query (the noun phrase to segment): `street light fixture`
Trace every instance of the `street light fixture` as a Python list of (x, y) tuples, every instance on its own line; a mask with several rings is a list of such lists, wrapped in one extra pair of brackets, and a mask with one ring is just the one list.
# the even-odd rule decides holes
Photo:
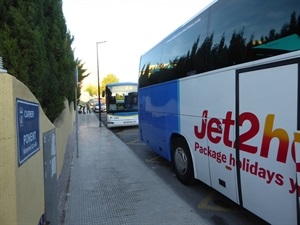
[(97, 59), (97, 70), (98, 86), (98, 98), (99, 114), (99, 127), (103, 126), (102, 125), (101, 116), (101, 110), (100, 95), (100, 82), (99, 69), (99, 65), (98, 50), (98, 44), (101, 44), (106, 42), (107, 41), (102, 41), (100, 42), (96, 42)]

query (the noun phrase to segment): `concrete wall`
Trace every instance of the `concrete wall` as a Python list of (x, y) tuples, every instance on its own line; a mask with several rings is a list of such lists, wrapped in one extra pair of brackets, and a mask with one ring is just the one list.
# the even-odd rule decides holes
[(66, 107), (60, 116), (54, 121), (54, 123), (56, 130), (57, 160), (57, 178), (59, 178), (60, 177), (63, 165), (65, 151), (67, 144), (69, 135), (70, 135), (73, 129), (75, 119), (76, 115), (76, 111), (74, 110), (74, 106), (73, 101), (70, 105), (66, 99), (65, 104)]
[(33, 225), (38, 224), (40, 218), (45, 212), (44, 184), (43, 147), (43, 133), (56, 128), (57, 171), (57, 177), (59, 177), (62, 169), (64, 156), (68, 138), (72, 131), (75, 118), (75, 113), (72, 106), (70, 108), (66, 100), (66, 108), (58, 119), (52, 124), (44, 113), (41, 107), (39, 107), (40, 129), (40, 149), (20, 166), (18, 166), (16, 115), (16, 97), (23, 100), (38, 103), (38, 101), (28, 88), (14, 77), (8, 74), (0, 74), (0, 166), (0, 224), (19, 225)]

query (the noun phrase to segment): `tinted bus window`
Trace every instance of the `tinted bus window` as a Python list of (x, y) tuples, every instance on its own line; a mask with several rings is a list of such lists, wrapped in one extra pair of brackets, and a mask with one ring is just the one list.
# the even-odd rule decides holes
[(300, 33), (300, 10), (297, 6), (299, 0), (291, 0), (287, 5), (286, 0), (267, 1), (255, 0), (250, 1), (242, 0), (220, 0), (209, 8), (181, 27), (166, 38), (154, 48), (141, 57), (140, 69), (139, 86), (143, 87), (208, 71), (272, 56), (298, 50), (300, 49), (299, 43)]
[[(205, 11), (199, 16), (190, 21), (190, 22), (173, 34), (166, 39), (163, 44), (162, 59), (161, 76), (164, 76), (163, 80), (170, 80), (180, 78), (191, 75), (195, 74), (198, 67), (204, 67), (205, 63), (206, 62), (200, 58), (196, 59), (197, 50), (202, 49), (202, 56), (205, 56), (205, 44), (207, 33), (208, 15), (208, 11)], [(203, 59), (206, 57), (201, 57)]]
[(159, 82), (155, 82), (154, 76), (151, 76), (151, 75), (156, 73), (156, 72), (159, 68), (161, 61), (162, 44), (159, 44), (155, 47), (145, 55), (142, 58), (141, 56), (140, 69), (139, 86), (143, 87), (144, 86), (148, 86), (154, 84)]
[(140, 72), (139, 83), (140, 87), (146, 86), (179, 78), (195, 74), (196, 72), (196, 67), (205, 67), (205, 60), (199, 60), (201, 65), (195, 61), (196, 50), (201, 46), (202, 59), (204, 59), (205, 51), (205, 43), (207, 34), (208, 16), (208, 11), (204, 11), (201, 15), (194, 18), (184, 26), (175, 31), (162, 42), (142, 57), (140, 65)]
[[(299, 42), (299, 15), (298, 0), (289, 1), (288, 5), (285, 0), (278, 0), (270, 2), (257, 0), (247, 1), (243, 1), (243, 4), (239, 4), (241, 0), (229, 0), (216, 2), (211, 8), (208, 34), (212, 37), (211, 41), (208, 59), (209, 59), (209, 65), (208, 70), (215, 69), (264, 58), (300, 49)], [(289, 47), (281, 45), (289, 39)], [(277, 39), (277, 43), (273, 42)], [(298, 19), (298, 28), (297, 26)]]

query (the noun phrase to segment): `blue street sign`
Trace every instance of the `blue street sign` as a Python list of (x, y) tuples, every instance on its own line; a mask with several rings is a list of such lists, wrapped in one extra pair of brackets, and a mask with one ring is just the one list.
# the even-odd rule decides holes
[(16, 99), (16, 116), (17, 132), (18, 158), (18, 162), (19, 166), (25, 162), (29, 158), (37, 152), (40, 148), (40, 138), (39, 109), (39, 104), (19, 99)]

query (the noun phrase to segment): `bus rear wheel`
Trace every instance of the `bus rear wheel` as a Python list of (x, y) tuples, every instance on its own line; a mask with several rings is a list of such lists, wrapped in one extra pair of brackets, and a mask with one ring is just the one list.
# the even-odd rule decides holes
[(193, 183), (194, 179), (194, 173), (192, 160), (189, 148), (186, 142), (183, 138), (179, 138), (174, 141), (172, 148), (172, 165), (175, 173), (177, 177), (182, 183), (187, 185)]

